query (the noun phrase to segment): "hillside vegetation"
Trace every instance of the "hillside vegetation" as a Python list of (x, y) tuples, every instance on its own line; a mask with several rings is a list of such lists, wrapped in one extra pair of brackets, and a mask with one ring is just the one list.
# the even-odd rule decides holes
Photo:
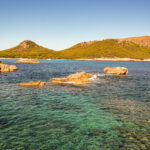
[(27, 41), (24, 41), (17, 46), (6, 50), (0, 51), (0, 57), (11, 58), (47, 58), (47, 56), (51, 58), (54, 58), (56, 53), (56, 52), (50, 49), (48, 49), (38, 45), (35, 43), (31, 41), (25, 40)]
[(132, 42), (138, 44), (142, 46), (145, 46), (150, 47), (150, 36), (143, 36), (141, 37), (133, 37), (129, 38), (117, 39), (117, 40), (121, 42), (124, 41)]
[(121, 58), (130, 58), (145, 59), (150, 58), (150, 47), (144, 43), (148, 44), (148, 40), (145, 42), (142, 40), (139, 44), (139, 40), (133, 41), (135, 40), (131, 40), (128, 38), (130, 40), (124, 39), (109, 39), (101, 41), (93, 41), (80, 43), (69, 48), (64, 50), (58, 51), (56, 51), (42, 47), (31, 41), (24, 41), (17, 46), (6, 50), (0, 51), (0, 57), (11, 58), (30, 58), (49, 59), (47, 58), (54, 59), (82, 59), (95, 58), (99, 58), (103, 57), (112, 58), (116, 57)]
[(138, 58), (142, 59), (146, 58), (150, 58), (150, 48), (142, 46), (139, 45), (132, 42), (127, 42), (125, 41), (119, 42), (116, 40), (110, 39), (108, 40), (98, 41), (93, 43), (89, 45), (85, 43), (84, 46), (81, 42), (81, 44), (78, 44), (68, 49), (61, 51), (60, 52), (60, 56), (66, 58), (70, 59), (73, 58), (96, 58), (105, 57), (112, 58), (116, 57), (121, 58)]

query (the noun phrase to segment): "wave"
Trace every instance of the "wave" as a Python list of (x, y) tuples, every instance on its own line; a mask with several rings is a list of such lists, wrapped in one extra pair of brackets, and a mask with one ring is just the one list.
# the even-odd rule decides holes
[(100, 77), (102, 77), (106, 75), (103, 73), (95, 73), (94, 76), (91, 77), (90, 80), (95, 80), (99, 78)]

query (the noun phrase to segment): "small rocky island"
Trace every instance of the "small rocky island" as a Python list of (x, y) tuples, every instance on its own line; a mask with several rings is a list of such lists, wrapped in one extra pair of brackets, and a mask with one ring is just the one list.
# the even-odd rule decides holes
[(128, 69), (124, 67), (106, 67), (105, 69), (104, 67), (104, 72), (107, 74), (120, 75), (127, 75), (128, 73)]
[(35, 59), (21, 59), (17, 61), (15, 62), (17, 63), (41, 63), (39, 60)]
[(75, 85), (82, 85), (86, 83), (91, 81), (90, 78), (95, 75), (92, 75), (94, 74), (83, 72), (79, 72), (72, 74), (64, 78), (53, 78), (49, 80), (56, 83), (71, 83)]

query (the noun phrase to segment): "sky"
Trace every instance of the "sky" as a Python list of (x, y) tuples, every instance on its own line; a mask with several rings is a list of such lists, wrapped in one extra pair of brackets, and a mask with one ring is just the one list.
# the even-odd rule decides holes
[(61, 50), (72, 46), (80, 42), (96, 40), (101, 40), (109, 38), (121, 38), (139, 36), (150, 35), (150, 0), (0, 0), (0, 50), (2, 50), (13, 47), (17, 45), (24, 40), (31, 40), (42, 46), (52, 49), (57, 50)]

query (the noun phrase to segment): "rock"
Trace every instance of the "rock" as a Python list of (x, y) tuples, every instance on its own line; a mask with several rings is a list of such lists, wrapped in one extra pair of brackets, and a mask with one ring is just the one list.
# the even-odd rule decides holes
[(17, 61), (15, 62), (17, 63), (42, 63), (38, 60), (34, 59), (21, 59)]
[(14, 71), (18, 69), (17, 66), (13, 65), (4, 64), (0, 63), (0, 72), (10, 72)]
[(3, 61), (0, 61), (0, 65), (2, 62)]
[(46, 83), (39, 80), (37, 81), (32, 81), (24, 83), (21, 83), (18, 85), (23, 86), (44, 86), (45, 84)]
[(83, 72), (79, 72), (72, 74), (68, 76), (65, 78), (53, 78), (49, 80), (56, 83), (71, 83), (77, 85), (82, 85), (87, 82), (88, 82), (92, 81), (90, 79), (93, 75), (94, 74)]
[(19, 48), (27, 49), (32, 48), (38, 48), (39, 46), (35, 43), (32, 41), (29, 40), (25, 40), (19, 44)]
[(144, 143), (149, 142), (149, 139), (147, 137), (144, 137), (140, 139), (141, 143), (146, 144)]
[(105, 69), (104, 67), (104, 72), (107, 74), (122, 75), (124, 75), (128, 74), (128, 69), (124, 67), (106, 67)]

